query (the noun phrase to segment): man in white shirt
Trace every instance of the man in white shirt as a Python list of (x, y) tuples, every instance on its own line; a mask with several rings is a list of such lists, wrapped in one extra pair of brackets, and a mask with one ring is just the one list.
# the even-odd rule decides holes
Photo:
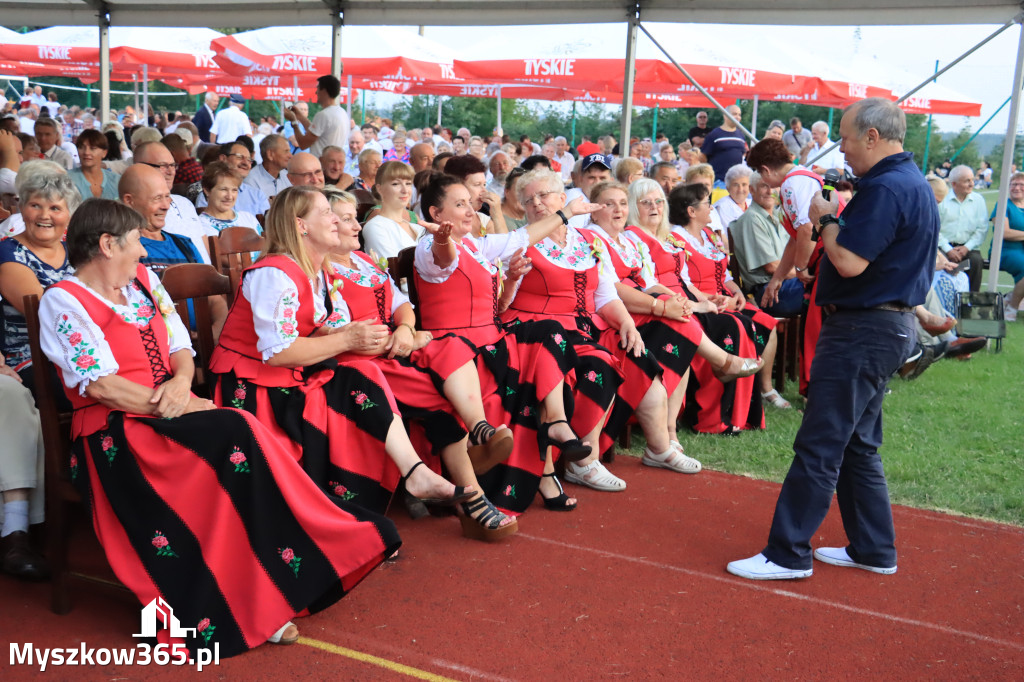
[(297, 121), (306, 129), (307, 133), (295, 132), (295, 139), (298, 146), (303, 149), (307, 148), (318, 159), (325, 147), (336, 146), (345, 149), (348, 141), (350, 122), (348, 115), (338, 104), (341, 86), (339, 80), (332, 75), (325, 75), (318, 78), (316, 91), (317, 103), (323, 108), (314, 117), (312, 123), (292, 106), (283, 113), (288, 121)]
[[(810, 167), (813, 172), (823, 175), (829, 170), (834, 169), (843, 174), (845, 166), (845, 159), (838, 146), (833, 149), (821, 158), (816, 158), (833, 144), (829, 138), (830, 130), (828, 124), (823, 121), (813, 123), (811, 130), (812, 141), (801, 150), (800, 164)], [(808, 166), (808, 162), (813, 162), (812, 166)]]
[[(194, 206), (187, 198), (179, 195), (171, 194), (171, 205), (167, 212), (164, 230), (176, 234), (189, 238), (195, 246), (204, 263), (210, 264), (209, 254), (206, 242), (205, 230), (199, 219)], [(171, 191), (176, 170), (176, 165), (170, 151), (161, 142), (145, 142), (134, 149), (134, 164), (147, 165), (159, 171), (165, 179), (168, 191)]]
[(553, 160), (561, 164), (561, 175), (563, 182), (567, 183), (571, 181), (571, 173), (576, 160), (574, 156), (569, 151), (569, 146), (568, 142), (564, 136), (558, 136), (554, 138), (555, 156)]
[(357, 177), (359, 173), (358, 166), (358, 158), (365, 145), (365, 140), (360, 130), (353, 130), (350, 134), (347, 147), (345, 172), (353, 177)]
[(34, 127), (34, 131), (36, 139), (44, 158), (61, 164), (65, 169), (70, 170), (74, 167), (73, 157), (59, 145), (63, 138), (62, 132), (58, 124), (54, 119), (46, 117), (36, 120)]
[(948, 175), (952, 190), (939, 205), (939, 212), (941, 223), (938, 246), (946, 255), (949, 260), (958, 263), (966, 260), (970, 263), (968, 273), (971, 291), (980, 291), (983, 270), (983, 258), (979, 250), (987, 235), (989, 223), (989, 215), (984, 198), (973, 192), (975, 177), (974, 170), (964, 164), (953, 168)]
[[(235, 210), (248, 212), (256, 216), (262, 216), (269, 210), (270, 206), (267, 196), (259, 189), (252, 185), (244, 182), (254, 164), (254, 158), (250, 155), (249, 148), (241, 142), (234, 142), (223, 145), (218, 160), (227, 164), (242, 180), (235, 205)], [(205, 193), (201, 192), (197, 197), (196, 206), (202, 209), (208, 205)]]
[(502, 151), (496, 151), (491, 157), (488, 164), (488, 168), (490, 177), (486, 189), (496, 194), (500, 197), (504, 198), (505, 192), (505, 184), (509, 173), (513, 166), (512, 162), (508, 155)]
[(245, 104), (245, 100), (241, 95), (232, 94), (229, 101), (229, 105), (217, 113), (210, 131), (210, 137), (220, 144), (232, 142), (241, 136), (252, 136), (252, 126), (247, 115), (242, 110)]
[(42, 87), (38, 85), (33, 88), (33, 91), (28, 96), (31, 102), (39, 107), (40, 109), (45, 106), (47, 99), (42, 93)]
[(263, 138), (260, 143), (260, 151), (262, 159), (262, 163), (256, 166), (242, 182), (260, 191), (270, 200), (284, 189), (292, 185), (287, 178), (286, 168), (292, 156), (290, 146), (284, 135), (272, 134)]
[(378, 139), (378, 129), (372, 124), (366, 123), (361, 126), (360, 130), (364, 140), (364, 148), (369, 148), (375, 150), (383, 156), (384, 151), (384, 147)]

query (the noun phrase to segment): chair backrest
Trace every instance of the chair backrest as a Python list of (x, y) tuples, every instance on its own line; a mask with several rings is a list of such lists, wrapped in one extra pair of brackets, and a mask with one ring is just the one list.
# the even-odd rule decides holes
[(388, 259), (388, 272), (395, 283), (401, 285), (404, 278), (406, 286), (406, 292), (415, 310), (417, 328), (420, 328), (421, 320), (418, 293), (415, 286), (414, 267), (415, 246), (411, 246), (400, 251), (397, 256)]
[(230, 302), (241, 280), (241, 273), (244, 269), (252, 264), (252, 252), (262, 251), (265, 246), (266, 240), (252, 228), (244, 227), (229, 227), (223, 229), (218, 235), (209, 237), (209, 247), (211, 262), (218, 271), (228, 276), (231, 282), (231, 289), (228, 294)]
[(192, 300), (196, 323), (195, 335), (198, 343), (196, 364), (197, 370), (193, 379), (193, 392), (201, 396), (212, 397), (212, 389), (208, 364), (216, 343), (214, 338), (212, 320), (209, 303), (209, 296), (226, 295), (231, 294), (231, 279), (208, 265), (190, 263), (173, 265), (165, 269), (161, 281), (168, 294), (175, 303), (179, 316), (185, 321), (189, 320), (188, 309), (188, 301)]
[(24, 297), (24, 313), (29, 339), (29, 345), (32, 357), (36, 404), (40, 415), (45, 453), (45, 476), (48, 495), (53, 491), (57, 490), (56, 486), (70, 486), (70, 473), (69, 466), (71, 413), (59, 411), (53, 377), (59, 375), (47, 356), (42, 352), (40, 342), (39, 295), (33, 294)]
[(369, 190), (352, 188), (351, 192), (357, 201), (356, 219), (362, 225), (366, 220), (366, 216), (378, 202), (377, 200)]

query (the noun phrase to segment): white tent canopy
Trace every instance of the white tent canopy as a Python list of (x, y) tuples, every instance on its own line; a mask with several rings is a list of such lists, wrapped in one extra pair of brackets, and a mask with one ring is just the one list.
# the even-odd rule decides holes
[(164, 0), (4, 0), (0, 5), (5, 24), (38, 25), (43, 17), (60, 24), (96, 25), (98, 12), (107, 12), (111, 24), (147, 26), (222, 26), (255, 27), (282, 25), (331, 25), (333, 16), (341, 12), (347, 25), (497, 25), (623, 22), (638, 12), (643, 21), (699, 23), (745, 23), (756, 17), (758, 22), (785, 25), (880, 25), (1002, 23), (1021, 10), (1017, 0), (863, 0), (856, 3), (832, 0), (774, 0), (768, 4), (759, 0), (734, 0), (726, 4), (716, 0), (635, 0), (563, 0), (554, 3), (547, 0), (267, 0), (181, 0), (175, 3)]

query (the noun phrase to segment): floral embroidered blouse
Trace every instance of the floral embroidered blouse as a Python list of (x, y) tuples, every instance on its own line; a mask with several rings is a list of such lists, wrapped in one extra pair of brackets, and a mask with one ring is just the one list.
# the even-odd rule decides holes
[[(621, 232), (617, 240), (613, 239), (604, 229), (595, 223), (590, 223), (586, 228), (597, 233), (609, 243), (626, 266), (631, 269), (638, 268), (641, 287), (645, 290), (658, 284), (651, 256), (647, 247), (639, 237), (633, 233), (628, 231)], [(614, 274), (614, 268), (610, 255), (606, 252), (601, 252), (602, 268), (610, 268)]]
[(517, 250), (529, 248), (529, 233), (524, 229), (518, 229), (505, 234), (489, 234), (479, 238), (469, 235), (463, 238), (462, 244), (470, 243), (475, 248), (475, 252), (469, 249), (458, 248), (451, 264), (445, 268), (438, 267), (434, 262), (433, 245), (433, 236), (429, 236), (418, 243), (415, 253), (414, 264), (418, 273), (425, 281), (433, 283), (443, 283), (457, 270), (460, 256), (464, 251), (491, 274), (497, 271), (496, 261), (501, 261), (504, 268)]
[[(268, 266), (252, 270), (243, 278), (241, 293), (251, 304), (254, 320), (254, 328), (258, 338), (257, 347), (264, 362), (289, 347), (299, 335), (297, 318), (299, 295), (295, 284), (285, 272), (277, 268)], [(313, 288), (314, 322), (332, 327), (344, 326), (349, 320), (347, 305), (328, 314), (325, 302), (326, 287), (324, 275), (321, 271), (311, 283)]]
[[(75, 296), (59, 288), (50, 288), (40, 301), (40, 323), (44, 330), (51, 329), (56, 333), (41, 333), (42, 350), (55, 364), (67, 386), (83, 395), (89, 383), (105, 376), (117, 373), (119, 366), (105, 338), (103, 330), (91, 320), (83, 306)], [(188, 349), (194, 354), (188, 330), (179, 318), (171, 300), (155, 273), (147, 269), (149, 282), (154, 298), (152, 304), (144, 292), (133, 281), (120, 290), (128, 302), (124, 305), (110, 302), (72, 275), (66, 280), (79, 284), (127, 322), (143, 328), (157, 314), (162, 315), (167, 326), (169, 339), (168, 353), (172, 355), (179, 350)]]
[(224, 219), (216, 218), (205, 212), (199, 214), (199, 218), (207, 235), (214, 236), (218, 235), (224, 228), (231, 227), (246, 227), (254, 229), (259, 234), (263, 233), (262, 227), (256, 218), (252, 213), (235, 209), (233, 219)]

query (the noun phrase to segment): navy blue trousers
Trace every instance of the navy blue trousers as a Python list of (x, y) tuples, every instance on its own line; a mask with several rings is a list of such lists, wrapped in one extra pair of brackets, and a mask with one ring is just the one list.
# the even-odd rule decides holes
[[(761, 307), (764, 312), (774, 317), (785, 318), (797, 317), (802, 313), (804, 306), (805, 289), (803, 283), (797, 278), (792, 278), (783, 281), (778, 292), (778, 301), (767, 307)], [(754, 301), (759, 307), (766, 284), (756, 286), (754, 290)]]
[(767, 546), (762, 553), (771, 561), (786, 568), (802, 570), (813, 567), (811, 540), (825, 518), (835, 491), (849, 544), (846, 551), (855, 562), (887, 568), (896, 565), (895, 532), (885, 476), (878, 449), (882, 442), (882, 405), (887, 381), (912, 353), (916, 340), (913, 314), (880, 310), (845, 310), (827, 317), (822, 328), (811, 370), (806, 411), (794, 443), (795, 456), (778, 499)]

